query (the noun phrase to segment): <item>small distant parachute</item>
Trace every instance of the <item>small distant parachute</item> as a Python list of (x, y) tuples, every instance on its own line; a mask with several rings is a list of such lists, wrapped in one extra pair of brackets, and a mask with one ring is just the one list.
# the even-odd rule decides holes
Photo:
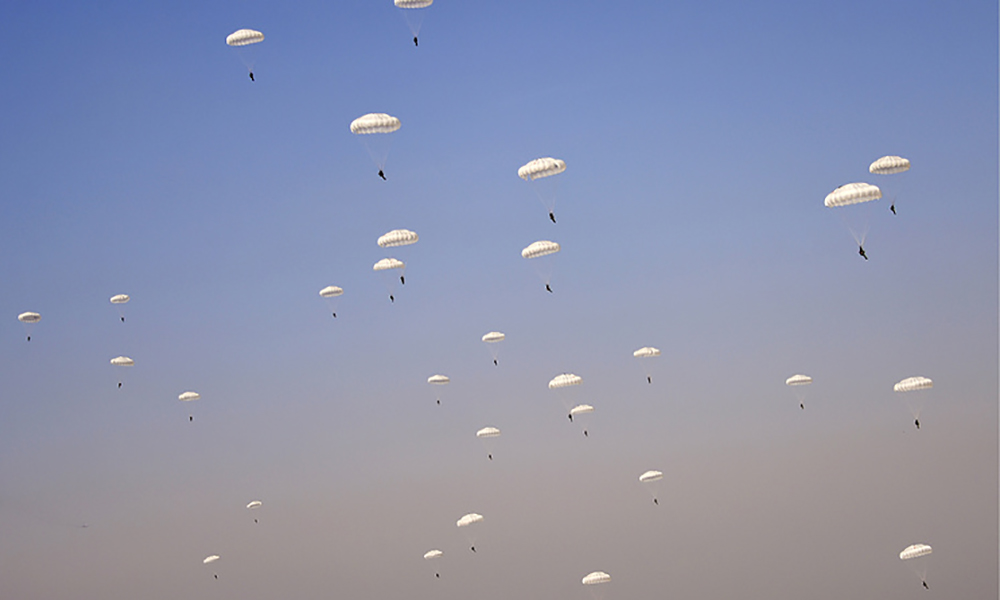
[(18, 315), (18, 320), (23, 323), (30, 324), (38, 323), (41, 319), (41, 314), (34, 312), (24, 312)]
[(663, 479), (663, 473), (659, 471), (651, 470), (642, 473), (639, 477), (639, 481), (643, 483), (657, 481)]
[(373, 134), (387, 134), (399, 130), (402, 122), (397, 118), (385, 113), (368, 113), (351, 122), (350, 127), (351, 132), (359, 136), (379, 170), (378, 174), (382, 179), (386, 179), (383, 171), (391, 144), (391, 139), (380, 135), (373, 136)]
[(386, 274), (384, 281), (391, 301), (394, 302), (394, 298), (396, 278), (394, 274), (390, 276), (390, 271), (399, 270), (399, 278), (400, 282), (405, 281), (405, 269), (406, 265), (403, 261), (393, 258), (384, 258), (373, 264), (373, 271), (380, 272)]
[(476, 432), (477, 438), (491, 438), (498, 437), (502, 434), (499, 428), (493, 427), (484, 427)]
[(575, 406), (570, 410), (569, 414), (574, 417), (581, 414), (594, 413), (594, 407), (588, 404), (580, 404)]
[(662, 352), (658, 349), (653, 347), (643, 347), (633, 352), (633, 356), (638, 358), (653, 357), (660, 356)]
[(505, 340), (505, 334), (498, 331), (492, 331), (482, 335), (481, 340), (485, 343), (487, 343), (493, 360), (494, 365), (498, 365), (498, 359), (499, 347), (498, 342)]
[(394, 0), (395, 6), (403, 10), (403, 13), (413, 37), (414, 44), (418, 47), (418, 38), (420, 29), (422, 24), (424, 11), (419, 10), (430, 6), (434, 0)]
[(126, 294), (119, 294), (111, 297), (110, 302), (117, 305), (128, 303), (130, 299), (130, 296)]
[(839, 207), (868, 202), (878, 199), (882, 197), (880, 189), (876, 186), (866, 183), (851, 183), (839, 187), (825, 197), (824, 204), (827, 207)]
[(562, 173), (566, 170), (566, 164), (564, 160), (548, 157), (533, 160), (518, 168), (518, 176), (527, 181), (532, 181)]
[(436, 549), (432, 549), (423, 554), (423, 558), (426, 560), (431, 560), (443, 556), (443, 551)]
[(932, 549), (930, 545), (920, 543), (908, 546), (900, 552), (899, 558), (919, 576), (924, 587), (929, 590), (926, 580), (928, 556), (932, 553)]
[(557, 389), (582, 384), (582, 377), (569, 373), (561, 374), (553, 378), (548, 384), (549, 389)]
[(200, 399), (201, 397), (199, 393), (192, 391), (187, 391), (182, 393), (178, 396), (178, 400), (184, 402), (194, 401)]
[(909, 170), (911, 165), (909, 160), (899, 156), (890, 155), (884, 156), (873, 162), (869, 167), (869, 172), (873, 174), (886, 175), (902, 173)]
[(324, 288), (320, 290), (319, 295), (324, 298), (332, 298), (337, 297), (343, 294), (344, 290), (340, 287), (331, 285)]
[(475, 513), (469, 513), (460, 518), (456, 523), (457, 527), (466, 527), (473, 524), (478, 523), (484, 520), (484, 518), (482, 515)]
[(129, 357), (125, 356), (118, 356), (110, 360), (110, 364), (115, 366), (128, 367), (134, 366), (134, 360)]
[(262, 506), (262, 501), (256, 500), (254, 500), (247, 504), (246, 508), (251, 510), (254, 509), (258, 508)]
[(264, 40), (264, 35), (262, 32), (251, 29), (240, 29), (226, 36), (226, 44), (235, 47), (240, 47), (261, 42)]
[(379, 237), (377, 241), (378, 245), (383, 248), (410, 245), (419, 241), (419, 237), (417, 233), (406, 229), (395, 229)]
[(925, 544), (916, 544), (909, 546), (899, 553), (899, 558), (902, 560), (907, 560), (931, 554), (932, 552), (932, 547)]
[(906, 378), (896, 383), (893, 388), (895, 392), (908, 392), (929, 389), (933, 388), (933, 381), (927, 377), (919, 376), (915, 376)]
[(559, 252), (561, 248), (559, 244), (555, 242), (542, 240), (543, 241), (537, 241), (524, 248), (521, 253), (522, 257), (529, 259), (537, 258), (553, 254)]
[(393, 269), (401, 269), (405, 268), (405, 263), (395, 258), (384, 258), (373, 264), (373, 271), (383, 271)]
[(221, 556), (217, 555), (210, 555), (203, 559), (203, 564), (210, 564), (215, 562), (219, 560)]
[(611, 581), (611, 577), (608, 573), (601, 571), (595, 571), (585, 576), (580, 582), (584, 585), (591, 585), (607, 583)]
[(434, 385), (442, 385), (450, 383), (450, 378), (445, 375), (438, 374), (428, 377), (427, 382)]
[(810, 376), (801, 374), (796, 374), (786, 379), (785, 383), (789, 386), (795, 386), (806, 385), (811, 384), (813, 380)]

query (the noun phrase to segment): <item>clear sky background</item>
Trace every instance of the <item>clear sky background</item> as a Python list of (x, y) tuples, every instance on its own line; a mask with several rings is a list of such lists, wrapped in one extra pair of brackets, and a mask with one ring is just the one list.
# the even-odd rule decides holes
[[(0, 54), (4, 59), (0, 151), (0, 597), (21, 599), (483, 598), (549, 597), (592, 600), (579, 579), (597, 569), (612, 574), (602, 598), (997, 598), (998, 588), (998, 178), (997, 7), (995, 2), (436, 2), (426, 11), (418, 49), (391, 1), (327, 2), (8, 2), (0, 12)], [(837, 186), (858, 180), (880, 185), (886, 196), (858, 212), (870, 228), (864, 262), (843, 220), (822, 201)], [(403, 121), (392, 137), (385, 183), (349, 123), (367, 112), (389, 112)], [(517, 167), (543, 155), (564, 159), (553, 223)], [(549, 293), (521, 249), (539, 238), (560, 242)], [(243, 26), (261, 30), (252, 82), (226, 35)], [(936, 386), (914, 397), (922, 429), (892, 385), (913, 374), (931, 377)], [(392, 304), (373, 263), (390, 254), (408, 263)], [(931, 544), (926, 590), (897, 553), (914, 542)], [(867, 165), (887, 153), (906, 156), (914, 168), (894, 177), (869, 175)], [(418, 231), (419, 244), (386, 252), (375, 239), (396, 227)], [(586, 439), (566, 418), (562, 400), (593, 404)], [(455, 521), (468, 511), (482, 513), (474, 555)], [(563, 371), (583, 376), (565, 400), (545, 384)], [(803, 410), (784, 380), (795, 372), (812, 375)], [(647, 469), (663, 470), (658, 507), (637, 479)], [(506, 332), (496, 368), (480, 337), (491, 329)], [(475, 431), (489, 424), (502, 430), (489, 461)], [(329, 284), (344, 287), (334, 320), (318, 291)], [(631, 351), (648, 344), (663, 350), (646, 371)], [(108, 360), (123, 353), (136, 361), (122, 383)], [(17, 313), (41, 312), (29, 343)], [(426, 377), (449, 374), (439, 407)], [(131, 294), (124, 325), (108, 298)], [(435, 566), (420, 558), (431, 547), (446, 552)], [(187, 389), (203, 397), (190, 405), (176, 400)]]

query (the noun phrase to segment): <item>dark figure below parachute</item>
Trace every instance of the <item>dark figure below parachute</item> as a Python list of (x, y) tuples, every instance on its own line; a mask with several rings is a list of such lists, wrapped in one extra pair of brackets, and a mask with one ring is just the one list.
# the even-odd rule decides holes
[(378, 172), (378, 176), (382, 178), (384, 181), (387, 180), (382, 169), (381, 168)]
[(405, 277), (401, 275), (400, 278), (401, 284), (405, 285)]
[(495, 366), (498, 366), (498, 362), (497, 359), (494, 359), (493, 362)]
[(546, 284), (545, 286), (546, 290), (550, 293), (552, 293), (552, 290), (549, 284)]
[(804, 411), (804, 403), (800, 403), (800, 409), (803, 409)]
[(867, 257), (864, 249), (863, 246), (859, 246), (859, 253), (867, 262), (868, 258), (869, 257)]
[(249, 77), (253, 83), (255, 80), (254, 75), (252, 71), (249, 72)]
[(390, 294), (390, 296), (389, 297), (391, 302), (394, 303), (394, 296)]
[(650, 384), (651, 384), (651, 376), (647, 376), (647, 383)]
[(924, 588), (929, 590), (929, 586), (927, 585), (926, 581), (922, 581), (922, 584)]
[(549, 213), (549, 217), (552, 222), (556, 224), (556, 220), (554, 216), (554, 213), (550, 211)]
[(470, 547), (472, 552), (476, 552), (476, 550), (474, 546), (472, 546)]
[(189, 415), (189, 422), (193, 422), (193, 415)]
[(493, 460), (492, 454), (488, 454), (488, 456), (489, 460)]
[(571, 412), (569, 415), (568, 413), (568, 417), (571, 423), (572, 421), (573, 423), (573, 416)]
[(415, 37), (413, 37), (413, 41), (416, 47), (417, 46), (418, 48), (418, 39), (415, 35)]
[(337, 318), (337, 316), (335, 312), (332, 312), (332, 314), (333, 318)]
[(893, 215), (897, 215), (895, 207), (894, 202), (890, 205), (890, 209)]
[(125, 317), (123, 316), (121, 316), (121, 322), (125, 323), (123, 322), (125, 322)]
[(658, 501), (655, 497), (653, 500), (653, 501), (655, 505), (658, 505)]
[(122, 382), (119, 382), (118, 384), (118, 388), (121, 389), (122, 385)]
[(915, 419), (915, 423), (916, 429), (920, 430), (920, 424), (919, 419)]

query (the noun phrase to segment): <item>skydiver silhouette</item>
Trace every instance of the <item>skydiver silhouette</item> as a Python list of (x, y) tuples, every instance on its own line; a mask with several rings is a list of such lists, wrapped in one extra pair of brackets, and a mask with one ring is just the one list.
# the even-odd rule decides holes
[(868, 258), (867, 257), (864, 249), (863, 246), (859, 245), (859, 253), (867, 262)]
[(435, 574), (436, 578), (440, 578), (440, 574), (438, 573)]
[(383, 180), (387, 180), (382, 169), (381, 168), (378, 172), (378, 176), (382, 178)]
[(435, 402), (439, 405), (441, 404), (440, 400), (438, 400)]
[(413, 41), (416, 47), (417, 45), (418, 47), (418, 39), (415, 35), (415, 37), (413, 37)]
[(217, 580), (218, 580), (218, 576), (217, 574), (213, 574), (214, 578)]
[(924, 588), (929, 590), (929, 586), (927, 585), (926, 581), (922, 581), (922, 584)]
[(589, 437), (588, 431), (586, 430), (584, 430), (583, 433), (585, 436), (585, 437)]
[(495, 366), (499, 365), (498, 364), (497, 359), (494, 359), (493, 361)]
[(651, 376), (647, 376), (647, 381), (650, 385), (651, 383)]
[(894, 201), (890, 206), (890, 208), (891, 212), (895, 215), (897, 214), (895, 208)]
[(337, 316), (335, 312), (332, 312), (333, 319), (334, 318), (338, 317)]
[(400, 276), (401, 284), (405, 285), (405, 276), (402, 275)]
[(253, 83), (255, 81), (253, 72), (251, 70), (249, 73), (249, 77)]
[(552, 211), (549, 212), (549, 217), (552, 222), (556, 224), (556, 220)]
[(800, 409), (803, 409), (804, 411), (804, 403), (800, 403)]
[(568, 417), (571, 423), (573, 420), (573, 416), (571, 412), (569, 415), (568, 413)]
[(391, 293), (390, 295), (390, 300), (393, 304), (394, 302), (394, 297)]
[(472, 552), (476, 552), (476, 550), (474, 546), (471, 546), (471, 550)]
[(654, 500), (653, 498), (654, 504), (658, 505), (658, 501), (655, 497)]
[(189, 415), (189, 422), (193, 422), (193, 415)]
[(255, 523), (259, 523), (259, 521), (256, 517), (254, 520)]
[(29, 341), (29, 343), (31, 339), (30, 335), (28, 336), (27, 337), (27, 341)]
[(121, 322), (125, 323), (125, 317), (123, 316), (119, 317), (121, 318)]
[(547, 282), (545, 285), (546, 290), (550, 293), (552, 293), (552, 291), (549, 284)]
[(915, 419), (915, 425), (918, 430), (920, 429), (920, 424), (919, 419)]
[(122, 386), (122, 382), (119, 382), (118, 385), (119, 390)]
[(492, 454), (488, 454), (489, 461), (490, 460), (492, 460), (493, 459)]

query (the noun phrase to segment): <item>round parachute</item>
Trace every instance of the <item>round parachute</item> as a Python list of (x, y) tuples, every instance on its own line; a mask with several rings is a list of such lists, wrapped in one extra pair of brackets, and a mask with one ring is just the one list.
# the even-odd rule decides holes
[(493, 427), (488, 426), (481, 429), (476, 432), (477, 438), (490, 438), (499, 437), (501, 433), (500, 429)]
[(396, 7), (407, 9), (415, 9), (429, 7), (433, 2), (433, 0), (393, 0)]
[(654, 470), (650, 470), (645, 472), (639, 476), (639, 481), (644, 483), (649, 482), (661, 480), (663, 477), (663, 473), (659, 471)]
[(555, 242), (542, 240), (544, 241), (537, 241), (524, 248), (521, 253), (522, 257), (530, 259), (545, 256), (559, 252), (561, 248), (559, 244)]
[(789, 386), (793, 386), (806, 385), (811, 384), (813, 380), (810, 376), (801, 374), (796, 374), (786, 379), (785, 383)]
[(262, 32), (250, 29), (240, 29), (227, 36), (226, 41), (227, 45), (237, 47), (258, 43), (264, 40), (264, 35)]
[(660, 356), (662, 352), (658, 349), (653, 347), (643, 347), (633, 352), (633, 356), (639, 358)]
[(872, 163), (869, 168), (869, 173), (882, 175), (897, 174), (910, 170), (910, 162), (908, 159), (898, 156), (891, 155), (880, 158)]
[(465, 527), (475, 523), (481, 522), (484, 518), (483, 516), (475, 513), (469, 513), (460, 518), (455, 524), (459, 527)]
[(825, 197), (824, 204), (827, 207), (839, 207), (867, 202), (881, 198), (882, 196), (880, 189), (876, 186), (866, 183), (851, 183), (839, 187)]
[(425, 560), (429, 560), (437, 558), (443, 556), (443, 551), (437, 549), (433, 549), (424, 553), (423, 557)]
[(532, 160), (518, 169), (518, 176), (527, 181), (532, 181), (538, 179), (547, 177), (561, 173), (566, 170), (566, 165), (563, 160), (547, 157)]
[(418, 234), (412, 231), (404, 229), (395, 229), (379, 237), (377, 241), (378, 245), (383, 248), (390, 247), (404, 246), (416, 243), (419, 239)]
[(183, 402), (194, 401), (200, 399), (200, 394), (196, 392), (192, 391), (186, 391), (178, 396), (178, 400)]
[(450, 378), (445, 375), (437, 374), (429, 377), (427, 380), (428, 384), (442, 385), (450, 383)]
[(608, 573), (601, 571), (595, 571), (584, 577), (581, 581), (583, 585), (590, 585), (606, 583), (611, 581), (611, 577)]
[(916, 376), (904, 379), (896, 383), (893, 388), (895, 392), (908, 392), (933, 388), (933, 382), (931, 379), (921, 376)]
[(405, 263), (395, 258), (383, 258), (373, 265), (373, 271), (381, 271), (393, 269), (400, 269), (405, 267)]
[(350, 129), (353, 134), (364, 135), (382, 133), (390, 133), (396, 131), (401, 128), (401, 123), (399, 119), (385, 113), (369, 113), (354, 120), (350, 125)]
[(258, 508), (262, 506), (262, 502), (258, 500), (254, 500), (247, 504), (246, 507), (248, 509), (254, 509)]
[(502, 341), (505, 339), (505, 333), (495, 331), (484, 334), (481, 339), (483, 342), (490, 343), (494, 343)]
[(220, 559), (220, 555), (211, 555), (203, 559), (203, 564), (210, 564)]
[(582, 414), (590, 413), (594, 412), (594, 407), (590, 405), (586, 404), (580, 404), (573, 407), (569, 412), (570, 415), (575, 416)]
[(549, 389), (557, 389), (582, 384), (582, 377), (574, 374), (567, 373), (565, 374), (561, 374), (552, 379), (548, 384)]
[(126, 294), (119, 294), (111, 297), (109, 301), (113, 304), (124, 304), (130, 301), (130, 296)]
[(343, 289), (337, 286), (330, 285), (320, 290), (319, 295), (324, 298), (330, 298), (339, 296), (343, 294)]
[(932, 552), (932, 547), (925, 544), (916, 544), (909, 546), (899, 553), (899, 558), (902, 560), (907, 560), (931, 554)]
[(32, 324), (39, 322), (41, 318), (41, 314), (34, 312), (24, 312), (18, 315), (18, 320), (23, 323)]
[(118, 356), (110, 360), (110, 364), (116, 366), (122, 366), (129, 367), (134, 366), (134, 360), (126, 356)]

